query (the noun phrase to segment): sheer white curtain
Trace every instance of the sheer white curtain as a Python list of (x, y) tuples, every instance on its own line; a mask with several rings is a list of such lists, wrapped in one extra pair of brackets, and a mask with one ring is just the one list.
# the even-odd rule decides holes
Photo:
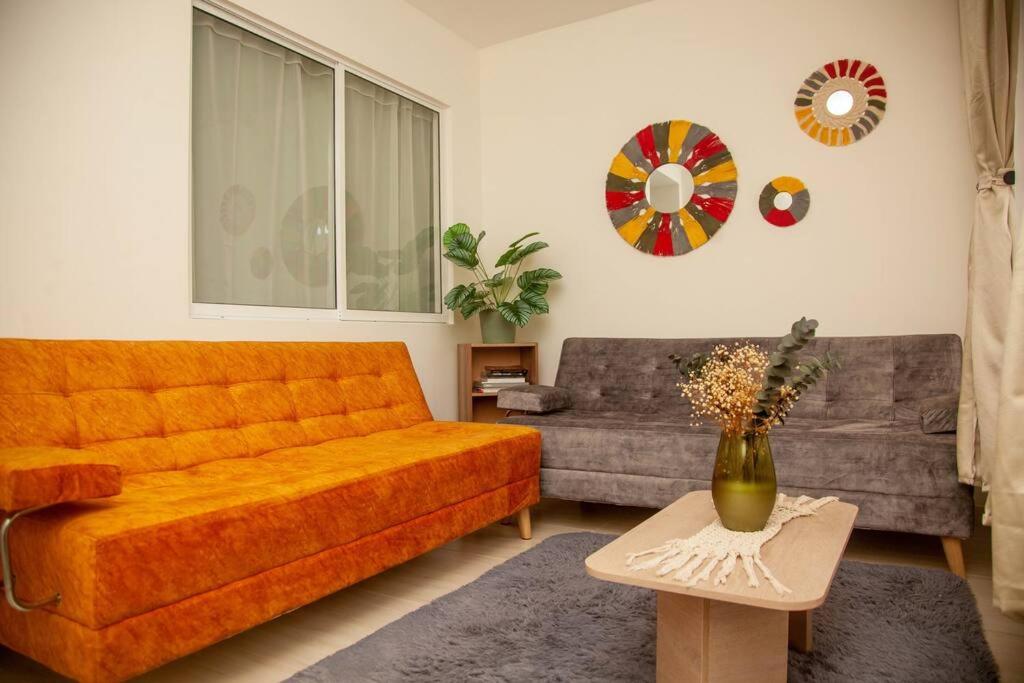
[(433, 313), (440, 312), (438, 275), (439, 271), (438, 140), (439, 114), (434, 111), (348, 72), (345, 84), (345, 108), (347, 305), (349, 309)]
[(334, 71), (327, 66), (199, 10), (193, 12), (193, 100), (192, 105), (194, 302), (317, 308), (335, 308), (334, 141)]

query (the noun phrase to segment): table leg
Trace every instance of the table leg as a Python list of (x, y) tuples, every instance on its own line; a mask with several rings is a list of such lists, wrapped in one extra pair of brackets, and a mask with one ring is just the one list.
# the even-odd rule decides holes
[(704, 683), (756, 681), (769, 683), (785, 681), (787, 676), (787, 612), (709, 600), (668, 592), (657, 592), (657, 683), (696, 682)]
[(792, 648), (803, 653), (809, 653), (813, 648), (813, 638), (812, 611), (809, 610), (805, 611), (795, 611), (789, 613), (789, 643)]

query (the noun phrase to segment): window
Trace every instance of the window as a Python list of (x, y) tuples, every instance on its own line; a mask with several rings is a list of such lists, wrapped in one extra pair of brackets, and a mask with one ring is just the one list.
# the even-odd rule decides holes
[(439, 113), (349, 72), (345, 77), (346, 251), (348, 308), (362, 310), (440, 313), (440, 274), (438, 163)]
[(193, 10), (193, 94), (192, 113), (194, 302), (336, 309), (334, 191), (334, 69), (202, 11)]
[(434, 321), (446, 320), (441, 307), (440, 115), (437, 110), (326, 57), (213, 6), (198, 3), (193, 12), (192, 121), (192, 231), (193, 315), (204, 317), (291, 317)]

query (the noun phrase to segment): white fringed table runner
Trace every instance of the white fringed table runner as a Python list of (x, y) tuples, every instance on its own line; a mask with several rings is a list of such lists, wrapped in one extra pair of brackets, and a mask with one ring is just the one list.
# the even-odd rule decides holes
[[(815, 499), (805, 496), (794, 499), (779, 494), (774, 508), (764, 529), (756, 532), (739, 532), (726, 529), (717, 518), (694, 535), (686, 539), (672, 539), (660, 546), (628, 555), (626, 563), (633, 571), (657, 568), (656, 573), (660, 577), (675, 572), (671, 578), (691, 586), (709, 579), (713, 570), (721, 563), (712, 585), (724, 584), (740, 560), (747, 576), (749, 586), (758, 587), (760, 583), (755, 570), (755, 565), (779, 595), (792, 591), (778, 581), (761, 559), (760, 548), (778, 533), (784, 524), (795, 518), (814, 515), (819, 508), (839, 498), (832, 496)], [(649, 559), (639, 559), (652, 555)]]

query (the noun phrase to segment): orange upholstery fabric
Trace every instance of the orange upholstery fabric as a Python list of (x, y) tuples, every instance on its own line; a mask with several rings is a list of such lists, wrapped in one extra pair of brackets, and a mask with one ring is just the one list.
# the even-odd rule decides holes
[[(138, 673), (307, 602), (537, 501), (541, 437), (531, 428), (432, 421), (405, 346), (397, 343), (253, 343), (0, 340), (0, 449), (68, 455), (67, 464), (84, 460), (123, 474), (123, 491), (114, 497), (68, 503), (23, 517), (11, 531), (12, 561), (23, 600), (62, 591), (62, 604), (22, 615), (0, 605), (0, 641), (68, 675), (87, 680), (116, 679)], [(408, 525), (423, 529), (424, 537), (411, 537)], [(357, 546), (368, 557), (348, 558)], [(276, 587), (277, 576), (293, 585)]]
[(256, 458), (238, 458), (209, 462), (184, 470), (127, 476), (122, 495), (87, 506), (67, 506), (41, 511), (20, 521), (12, 530), (13, 560), (19, 579), (19, 593), (27, 599), (43, 596), (59, 585), (64, 597), (56, 612), (94, 629), (333, 547), (536, 474), (530, 452), (536, 445), (536, 434), (527, 429), (465, 423), (426, 422), (413, 427), (326, 442), (318, 446), (281, 449)]
[(539, 477), (513, 484), (341, 546), (247, 578), (224, 587), (125, 620), (95, 631), (49, 611), (34, 611), (26, 614), (7, 609), (0, 610), (0, 635), (6, 645), (41, 662), (60, 673), (88, 683), (123, 680), (228, 637), (407, 560), (537, 502), (539, 495)]
[(103, 455), (105, 461), (120, 465), (125, 474), (181, 469), (213, 460), (257, 456), (278, 448), (318, 444), (329, 440), (410, 426), (431, 419), (405, 346), (399, 343), (266, 343), (70, 341), (0, 340), (0, 448), (20, 446), (56, 446), (87, 449)]
[(100, 463), (95, 455), (72, 449), (40, 447), (0, 448), (0, 509), (12, 512), (32, 507), (115, 495), (121, 492), (121, 469), (115, 465)]

